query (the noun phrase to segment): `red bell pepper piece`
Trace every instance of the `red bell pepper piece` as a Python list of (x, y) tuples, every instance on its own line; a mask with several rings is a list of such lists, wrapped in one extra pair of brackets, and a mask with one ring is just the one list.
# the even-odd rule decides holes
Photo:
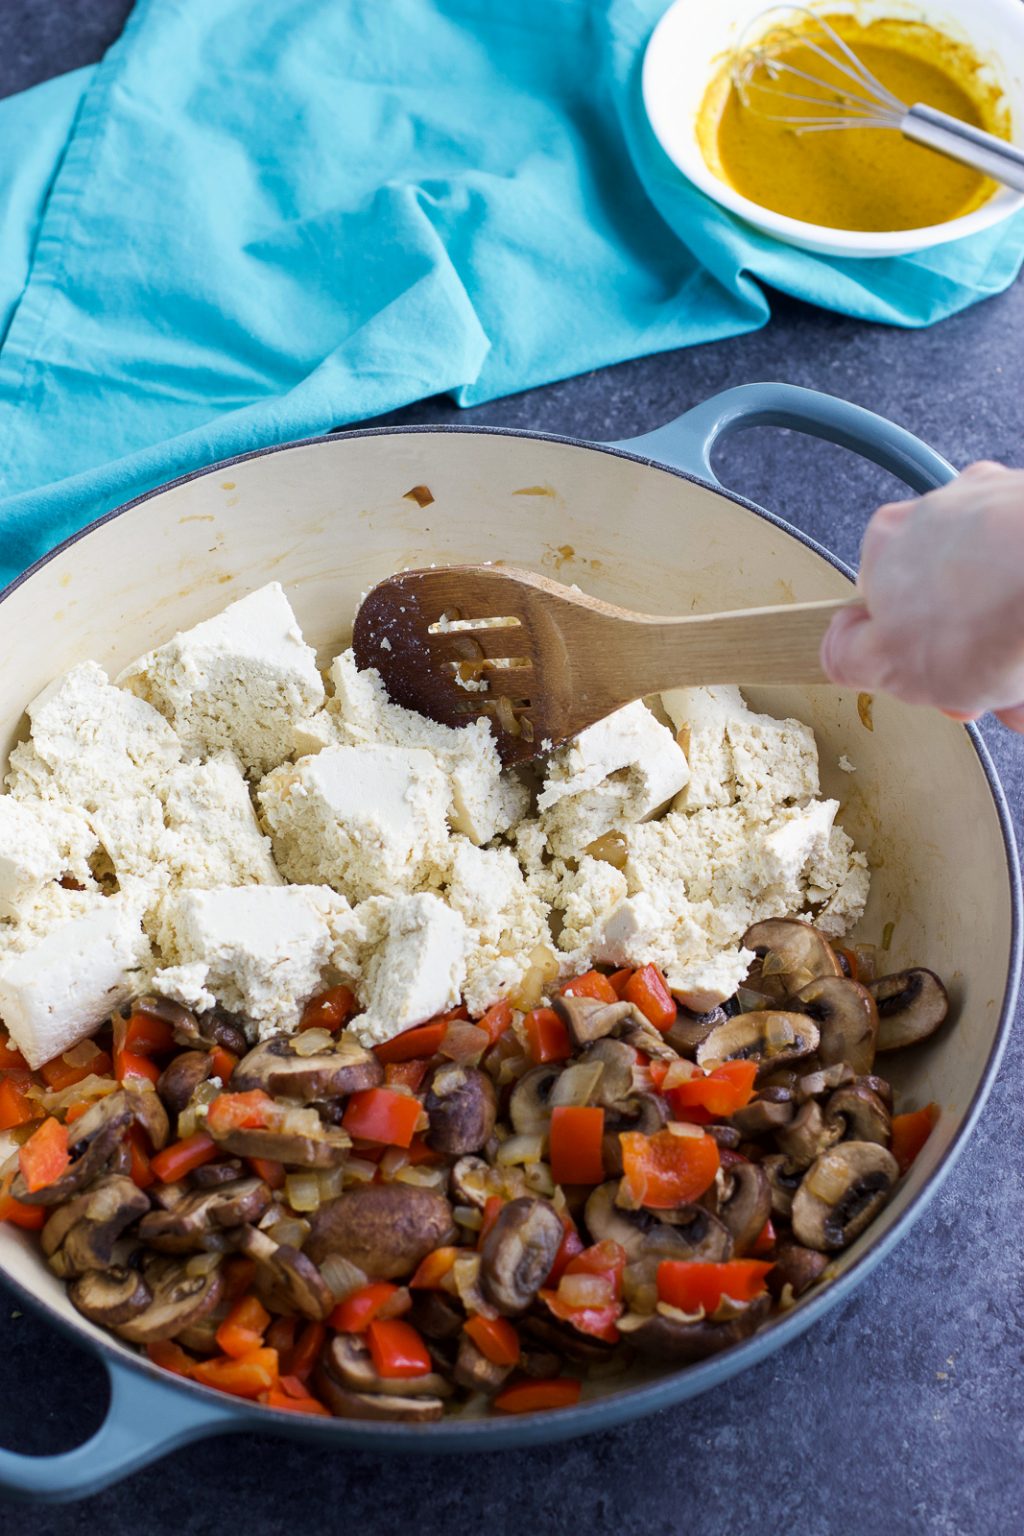
[(664, 976), (657, 966), (649, 964), (637, 970), (623, 988), (623, 999), (635, 1004), (653, 1026), (662, 1032), (666, 1032), (676, 1020), (677, 1008)]
[(365, 1332), (382, 1307), (397, 1292), (398, 1287), (389, 1282), (373, 1282), (357, 1290), (337, 1304), (328, 1318), (329, 1326), (338, 1332), (355, 1333)]
[(110, 1056), (104, 1051), (97, 1048), (93, 1056), (88, 1062), (76, 1065), (66, 1062), (62, 1056), (58, 1056), (43, 1064), (38, 1072), (51, 1091), (60, 1092), (91, 1075), (106, 1076), (111, 1073), (112, 1065)]
[(42, 1114), (41, 1106), (27, 1096), (26, 1089), (33, 1084), (30, 1072), (11, 1069), (4, 1071), (0, 1084), (0, 1130), (8, 1130), (36, 1119)]
[[(620, 1244), (611, 1240), (605, 1240), (584, 1250), (566, 1264), (557, 1292), (543, 1289), (538, 1293), (554, 1315), (571, 1324), (580, 1331), (613, 1343), (620, 1337), (615, 1323), (623, 1310), (621, 1302), (623, 1272), (627, 1255)], [(568, 1301), (563, 1293), (565, 1279), (574, 1275), (592, 1275), (607, 1281), (608, 1299), (602, 1304), (580, 1306)]]
[(166, 1148), (150, 1159), (150, 1170), (158, 1180), (164, 1183), (174, 1183), (185, 1177), (188, 1173), (217, 1157), (219, 1149), (211, 1137), (204, 1132), (197, 1132), (192, 1135)]
[(658, 1265), (657, 1287), (660, 1300), (691, 1315), (702, 1308), (707, 1316), (714, 1313), (724, 1297), (740, 1303), (751, 1302), (766, 1289), (765, 1278), (773, 1266), (771, 1262), (753, 1259), (740, 1259), (722, 1263), (708, 1263), (672, 1260), (664, 1260)]
[(344, 985), (338, 985), (311, 998), (305, 1005), (299, 1027), (300, 1031), (311, 1028), (322, 1028), (334, 1033), (341, 1027), (356, 1009), (357, 1001), (351, 989)]
[(212, 1135), (225, 1134), (235, 1129), (265, 1129), (271, 1126), (281, 1113), (274, 1100), (262, 1090), (254, 1089), (243, 1093), (221, 1092), (209, 1105), (206, 1123)]
[(526, 1013), (524, 1027), (532, 1060), (538, 1064), (567, 1059), (573, 1052), (566, 1026), (553, 1009), (541, 1007)]
[(497, 1411), (514, 1414), (548, 1410), (572, 1406), (578, 1402), (581, 1389), (581, 1382), (572, 1378), (549, 1378), (522, 1381), (502, 1390), (493, 1400), (493, 1406)]
[(28, 1190), (33, 1193), (54, 1183), (70, 1164), (67, 1127), (55, 1118), (51, 1117), (42, 1122), (20, 1149), (18, 1156), (20, 1169)]
[(602, 1146), (605, 1116), (604, 1108), (587, 1106), (557, 1106), (552, 1110), (550, 1124), (550, 1163), (552, 1178), (559, 1184), (596, 1184), (602, 1182), (605, 1176)]
[(264, 1337), (272, 1317), (255, 1295), (247, 1294), (238, 1299), (216, 1331), (216, 1341), (222, 1353), (236, 1359), (243, 1358), (252, 1351), (262, 1347)]
[(153, 1173), (145, 1134), (139, 1125), (132, 1125), (129, 1130), (127, 1140), (130, 1160), (129, 1175), (138, 1188), (143, 1189), (147, 1188), (155, 1182), (157, 1176)]
[(422, 1260), (412, 1277), (408, 1282), (409, 1288), (420, 1289), (442, 1289), (442, 1283), (450, 1272), (460, 1249), (453, 1246), (444, 1246), (433, 1251)]
[(415, 1059), (409, 1061), (385, 1064), (385, 1082), (390, 1085), (398, 1084), (409, 1088), (414, 1094), (418, 1091), (431, 1065), (428, 1059)]
[(342, 1120), (342, 1126), (351, 1136), (389, 1145), (408, 1147), (412, 1141), (422, 1110), (419, 1100), (387, 1088), (373, 1088), (358, 1091), (350, 1095)]
[(588, 998), (610, 1003), (619, 1002), (619, 997), (609, 978), (596, 970), (590, 970), (570, 980), (561, 989), (562, 995)]
[(399, 1319), (382, 1320), (378, 1318), (371, 1322), (368, 1329), (368, 1342), (375, 1369), (382, 1378), (409, 1378), (429, 1373), (432, 1368), (431, 1357), (421, 1337), (411, 1325)]
[(508, 1028), (512, 1021), (513, 1012), (510, 1002), (506, 999), (502, 999), (490, 1008), (476, 1021), (478, 1026), (487, 1032), (491, 1045), (495, 1044)]
[(407, 1030), (392, 1039), (374, 1047), (374, 1053), (382, 1064), (402, 1062), (422, 1058), (428, 1058), (436, 1053), (447, 1028), (449, 1020), (447, 1016)]
[(266, 1348), (256, 1348), (237, 1358), (221, 1356), (198, 1362), (192, 1369), (192, 1379), (232, 1395), (254, 1399), (278, 1386), (279, 1364), (276, 1351)]
[(146, 1354), (151, 1361), (169, 1372), (191, 1379), (195, 1367), (198, 1362), (179, 1345), (171, 1340), (152, 1341), (146, 1345)]
[(279, 1161), (250, 1156), (246, 1160), (253, 1173), (272, 1189), (278, 1189), (284, 1186), (286, 1179), (286, 1171), (283, 1164)]
[(649, 1136), (639, 1132), (621, 1132), (625, 1184), (636, 1208), (642, 1205), (654, 1209), (668, 1209), (697, 1200), (713, 1182), (720, 1163), (717, 1143), (709, 1135), (679, 1136), (666, 1129)]
[(118, 1081), (122, 1083), (131, 1078), (144, 1079), (156, 1084), (160, 1076), (160, 1068), (146, 1056), (123, 1049), (115, 1049), (113, 1067), (114, 1075)]
[(519, 1337), (513, 1325), (503, 1317), (489, 1319), (479, 1315), (469, 1318), (463, 1329), (483, 1355), (492, 1363), (499, 1366), (513, 1366), (519, 1362), (521, 1351)]
[(0, 1070), (15, 1069), (28, 1069), (28, 1063), (25, 1057), (11, 1042), (9, 1037), (0, 1032)]
[(503, 1197), (495, 1195), (487, 1198), (485, 1202), (481, 1226), (479, 1230), (477, 1246), (481, 1250), (489, 1233), (501, 1212), (505, 1203)]
[(634, 973), (633, 967), (626, 967), (613, 972), (608, 979), (619, 1000), (623, 999), (626, 986)]
[(917, 1111), (893, 1117), (891, 1124), (891, 1151), (899, 1166), (901, 1174), (906, 1173), (923, 1147), (939, 1117), (939, 1106), (933, 1102)]
[(550, 1272), (545, 1280), (545, 1285), (550, 1288), (557, 1286), (559, 1280), (570, 1260), (583, 1251), (584, 1245), (571, 1216), (565, 1210), (561, 1215), (564, 1231), (563, 1238)]
[(33, 1205), (19, 1201), (9, 1194), (13, 1176), (8, 1176), (0, 1193), (0, 1221), (6, 1221), (26, 1230), (38, 1230), (42, 1228), (49, 1213), (45, 1207)]
[(172, 1026), (162, 1019), (138, 1010), (130, 1016), (124, 1028), (123, 1048), (128, 1051), (144, 1055), (152, 1053), (157, 1054), (169, 1052), (175, 1050), (175, 1043)]
[(666, 1096), (676, 1118), (686, 1118), (684, 1113), (700, 1107), (713, 1117), (727, 1117), (746, 1106), (753, 1096), (758, 1067), (755, 1061), (731, 1061), (721, 1064), (705, 1076), (699, 1070), (687, 1080), (668, 1090)]
[(220, 1078), (222, 1084), (226, 1085), (230, 1079), (239, 1058), (231, 1052), (220, 1046), (215, 1046), (211, 1054), (211, 1075)]

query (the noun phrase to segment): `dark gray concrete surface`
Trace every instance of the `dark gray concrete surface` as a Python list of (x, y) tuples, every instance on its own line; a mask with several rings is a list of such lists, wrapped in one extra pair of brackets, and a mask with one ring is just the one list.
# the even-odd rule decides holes
[[(184, 1533), (231, 1530), (254, 1536), (315, 1529), (379, 1536), (459, 1530), (498, 1536), (548, 1536), (570, 1530), (637, 1536), (981, 1536), (1024, 1529), (1024, 1143), (1021, 1135), (1024, 1035), (1019, 1022), (982, 1123), (939, 1197), (893, 1256), (864, 1283), (853, 1300), (786, 1350), (714, 1393), (616, 1432), (572, 1444), (476, 1459), (394, 1462), (368, 1455), (331, 1454), (267, 1437), (248, 1436), (196, 1445), (79, 1505), (38, 1510), (4, 1509), (5, 1528), (45, 1536), (101, 1532)], [(981, 455), (1024, 465), (1024, 285), (928, 331), (904, 332), (855, 323), (776, 298), (772, 324), (758, 335), (616, 367), (462, 413), (440, 399), (413, 405), (386, 421), (472, 421), (614, 440), (652, 428), (722, 387), (757, 379), (783, 379), (840, 394), (894, 418), (924, 437), (960, 466)], [(869, 510), (895, 488), (887, 476), (842, 451), (777, 431), (756, 430), (732, 440), (718, 464), (723, 479), (854, 561)], [(50, 1452), (79, 1443), (101, 1420), (105, 1392), (102, 1369), (0, 1291), (0, 1444), (25, 1451)], [(114, 37), (128, 7), (118, 0), (0, 0), (0, 95), (90, 60)], [(984, 729), (1022, 830), (1024, 818), (1024, 742), (990, 722)]]

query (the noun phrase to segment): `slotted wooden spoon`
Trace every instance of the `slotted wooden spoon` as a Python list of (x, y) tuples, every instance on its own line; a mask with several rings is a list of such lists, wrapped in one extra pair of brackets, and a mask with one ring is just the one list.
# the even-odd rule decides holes
[(508, 764), (530, 760), (636, 698), (672, 687), (726, 683), (818, 683), (826, 681), (818, 659), (820, 641), (832, 617), (853, 599), (820, 601), (678, 618), (632, 613), (526, 570), (493, 566), (463, 565), (402, 572), (370, 590), (357, 613), (352, 639), (358, 666), (378, 669), (391, 700), (450, 726), (463, 726), (482, 714), (491, 720), (501, 758)]

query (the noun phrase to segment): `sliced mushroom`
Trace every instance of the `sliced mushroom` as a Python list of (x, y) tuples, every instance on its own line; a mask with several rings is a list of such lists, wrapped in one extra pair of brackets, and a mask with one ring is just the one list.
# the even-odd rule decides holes
[(564, 1226), (555, 1208), (546, 1199), (522, 1197), (509, 1202), (503, 1207), (485, 1239), (481, 1252), (480, 1280), (485, 1297), (504, 1315), (518, 1315), (528, 1307), (549, 1274), (564, 1235)]
[(314, 1386), (318, 1396), (336, 1417), (352, 1420), (379, 1420), (424, 1423), (440, 1420), (444, 1413), (444, 1401), (438, 1397), (403, 1397), (393, 1394), (372, 1394), (355, 1392), (341, 1386), (325, 1368), (319, 1366), (314, 1377)]
[(795, 1113), (796, 1106), (791, 1091), (785, 1088), (763, 1087), (749, 1104), (731, 1116), (731, 1124), (745, 1137), (754, 1137), (769, 1133), (789, 1124)]
[(343, 1387), (355, 1392), (410, 1397), (429, 1396), (446, 1397), (452, 1394), (452, 1386), (442, 1376), (435, 1372), (408, 1378), (382, 1378), (377, 1373), (365, 1338), (356, 1334), (337, 1334), (326, 1344), (321, 1356), (321, 1366)]
[(826, 1117), (816, 1099), (810, 1099), (804, 1103), (790, 1124), (777, 1130), (775, 1138), (778, 1148), (786, 1156), (790, 1169), (805, 1169), (823, 1152), (840, 1140), (843, 1133), (843, 1125)]
[(655, 1093), (638, 1093), (623, 1101), (613, 1110), (606, 1110), (602, 1143), (602, 1153), (606, 1175), (610, 1178), (620, 1178), (624, 1170), (620, 1135), (624, 1132), (638, 1132), (652, 1136), (667, 1123), (669, 1116), (665, 1102)]
[(742, 1139), (740, 1132), (734, 1126), (723, 1123), (705, 1125), (704, 1132), (716, 1142), (720, 1149), (733, 1150), (738, 1148)]
[(779, 1242), (775, 1256), (775, 1266), (766, 1277), (768, 1289), (777, 1301), (782, 1297), (785, 1287), (789, 1285), (793, 1298), (799, 1297), (821, 1277), (829, 1262), (826, 1254), (802, 1246), (791, 1241)]
[(102, 1271), (89, 1271), (72, 1280), (68, 1288), (69, 1299), (78, 1311), (93, 1322), (109, 1328), (129, 1322), (146, 1311), (152, 1303), (152, 1295), (140, 1273), (127, 1267), (116, 1266)]
[(581, 1053), (579, 1058), (580, 1064), (601, 1063), (602, 1073), (590, 1102), (595, 1105), (611, 1109), (621, 1104), (633, 1094), (633, 1073), (636, 1060), (636, 1050), (623, 1041), (610, 1038), (604, 1038), (594, 1042)]
[(949, 1005), (948, 995), (940, 978), (932, 971), (918, 967), (891, 974), (868, 984), (868, 989), (876, 1003), (879, 1019), (877, 1050), (883, 1052), (899, 1049), (920, 1042), (935, 1032), (947, 1016)]
[[(674, 1250), (681, 1247), (687, 1251), (670, 1255), (692, 1261), (716, 1263), (729, 1261), (733, 1254), (733, 1238), (728, 1228), (718, 1215), (700, 1204), (685, 1204), (668, 1211), (659, 1211), (659, 1226), (645, 1237), (643, 1251), (650, 1252), (666, 1243)], [(671, 1256), (662, 1251), (661, 1257)]]
[(211, 1188), (234, 1182), (244, 1176), (245, 1168), (240, 1159), (227, 1159), (204, 1164), (193, 1170), (188, 1176), (190, 1183), (201, 1188)]
[(637, 1007), (631, 1004), (629, 1013), (614, 1025), (614, 1035), (636, 1049), (643, 1052), (652, 1060), (672, 1062), (678, 1059), (678, 1053), (661, 1033), (651, 1024)]
[(537, 1379), (544, 1379), (559, 1375), (562, 1369), (561, 1355), (554, 1350), (541, 1347), (535, 1348), (523, 1347), (518, 1368), (526, 1376)]
[(500, 1390), (513, 1368), (508, 1365), (498, 1365), (489, 1360), (478, 1348), (468, 1335), (462, 1334), (453, 1373), (456, 1384), (470, 1391), (492, 1394)]
[(899, 1176), (899, 1167), (890, 1152), (875, 1143), (850, 1141), (841, 1143), (818, 1158), (805, 1175), (793, 1201), (792, 1222), (794, 1235), (803, 1246), (823, 1251), (833, 1251), (844, 1248), (866, 1228), (886, 1203)]
[(138, 1000), (132, 1005), (133, 1011), (142, 1012), (161, 1019), (170, 1025), (174, 1033), (175, 1042), (182, 1047), (196, 1046), (209, 1050), (218, 1045), (238, 1056), (243, 1056), (248, 1048), (248, 1042), (240, 1025), (218, 1010), (200, 1015), (169, 999), (147, 996)]
[(826, 1068), (836, 1063), (847, 1063), (858, 1076), (870, 1071), (874, 1059), (879, 1020), (875, 1004), (870, 992), (853, 980), (827, 977), (817, 979), (798, 991), (791, 1000), (791, 1008), (807, 1013), (818, 1025), (820, 1037), (817, 1052), (821, 1065)]
[(61, 1204), (87, 1186), (105, 1167), (112, 1157), (118, 1144), (134, 1117), (133, 1110), (126, 1093), (118, 1091), (98, 1101), (69, 1127), (68, 1150), (72, 1160), (65, 1172), (55, 1181), (36, 1191), (29, 1191), (20, 1171), (15, 1177), (11, 1190), (14, 1197), (23, 1203), (46, 1206)]
[(449, 1179), (453, 1203), (472, 1207), (482, 1210), (490, 1197), (497, 1195), (510, 1198), (531, 1193), (522, 1168), (512, 1165), (493, 1167), (480, 1156), (463, 1156), (454, 1165)]
[(260, 1043), (240, 1060), (232, 1073), (231, 1091), (263, 1090), (272, 1096), (294, 1098), (305, 1102), (339, 1097), (376, 1086), (383, 1081), (385, 1071), (376, 1057), (346, 1031), (311, 1054), (303, 1054), (303, 1034), (275, 1036)]
[(257, 1262), (257, 1288), (261, 1288), (275, 1301), (272, 1310), (287, 1312), (295, 1311), (314, 1321), (323, 1321), (333, 1309), (334, 1297), (313, 1259), (290, 1244), (277, 1244), (270, 1235), (253, 1226), (237, 1228), (236, 1240), (238, 1248)]
[(802, 1013), (765, 1010), (733, 1016), (715, 1028), (697, 1049), (697, 1064), (709, 1069), (732, 1060), (750, 1060), (758, 1062), (760, 1070), (766, 1073), (783, 1064), (808, 1056), (818, 1048), (819, 1034), (817, 1027)]
[(798, 1078), (794, 1091), (796, 1099), (802, 1102), (809, 1098), (820, 1098), (855, 1080), (856, 1074), (847, 1062), (840, 1061), (807, 1073)]
[(790, 1217), (794, 1198), (803, 1177), (803, 1170), (793, 1167), (783, 1154), (773, 1154), (765, 1158), (760, 1165), (768, 1179), (771, 1191), (772, 1215), (786, 1219)]
[(726, 1190), (718, 1205), (718, 1218), (731, 1235), (735, 1252), (742, 1256), (757, 1240), (771, 1214), (771, 1190), (767, 1177), (759, 1165), (749, 1162), (738, 1162), (726, 1169)]
[(481, 1069), (446, 1061), (433, 1070), (428, 1083), (425, 1105), (430, 1123), (425, 1139), (432, 1149), (448, 1157), (457, 1157), (478, 1152), (487, 1142), (493, 1130), (497, 1111), (495, 1090), (490, 1078)]
[(606, 1363), (614, 1353), (615, 1347), (596, 1338), (582, 1333), (570, 1324), (557, 1321), (548, 1313), (544, 1316), (531, 1313), (524, 1317), (519, 1327), (521, 1334), (527, 1338), (535, 1340), (543, 1347), (558, 1354), (560, 1361), (564, 1359), (583, 1366), (592, 1366)]
[(42, 1230), (42, 1242), (53, 1269), (64, 1279), (93, 1270), (103, 1270), (115, 1264), (115, 1248), (122, 1234), (130, 1224), (150, 1210), (149, 1198), (128, 1178), (115, 1175), (105, 1177), (55, 1211)]
[(321, 1205), (312, 1217), (305, 1252), (318, 1265), (331, 1253), (344, 1257), (374, 1279), (393, 1279), (410, 1275), (429, 1252), (456, 1239), (451, 1207), (445, 1197), (428, 1188), (397, 1182), (358, 1186)]
[(139, 1224), (139, 1237), (157, 1251), (172, 1253), (199, 1251), (206, 1247), (206, 1239), (214, 1232), (239, 1227), (259, 1220), (271, 1204), (272, 1196), (269, 1187), (259, 1179), (251, 1177), (190, 1193), (171, 1210), (151, 1211)]
[(660, 1224), (657, 1218), (645, 1210), (627, 1210), (615, 1204), (619, 1186), (615, 1179), (596, 1187), (588, 1197), (584, 1212), (584, 1219), (587, 1231), (594, 1244), (607, 1240), (614, 1241), (622, 1246), (628, 1258), (637, 1258), (642, 1250), (644, 1237)]
[(826, 1103), (825, 1120), (839, 1126), (841, 1139), (875, 1143), (888, 1148), (891, 1141), (891, 1119), (889, 1111), (879, 1096), (861, 1080), (851, 1085), (838, 1089)]
[(894, 1107), (894, 1096), (891, 1084), (886, 1080), (875, 1074), (869, 1074), (857, 1080), (871, 1090), (883, 1102), (891, 1117)]
[(529, 1070), (516, 1083), (509, 1100), (509, 1114), (514, 1130), (521, 1134), (533, 1134), (546, 1132), (551, 1115), (550, 1095), (560, 1075), (559, 1067), (541, 1065)]
[(675, 1022), (666, 1033), (664, 1038), (679, 1054), (692, 1060), (696, 1050), (713, 1030), (726, 1021), (729, 1015), (724, 1007), (718, 1006), (704, 1013), (692, 1013), (686, 1009), (681, 1009)]
[(345, 1160), (351, 1146), (351, 1139), (345, 1131), (322, 1126), (317, 1119), (317, 1125), (301, 1131), (273, 1130), (242, 1127), (216, 1131), (207, 1126), (210, 1136), (227, 1152), (245, 1158), (254, 1157), (303, 1167), (328, 1168), (340, 1166)]
[(811, 925), (797, 918), (776, 918), (755, 923), (743, 934), (743, 947), (753, 950), (761, 962), (757, 987), (776, 1002), (783, 1002), (803, 986), (820, 977), (837, 977), (842, 975), (842, 968), (829, 942)]
[(211, 1075), (213, 1058), (209, 1051), (190, 1050), (178, 1054), (161, 1073), (157, 1083), (157, 1092), (169, 1112), (175, 1116), (181, 1114), (191, 1099), (195, 1089)]
[(116, 1326), (114, 1331), (129, 1342), (143, 1344), (173, 1338), (213, 1310), (222, 1296), (223, 1281), (219, 1268), (211, 1268), (203, 1273), (190, 1273), (184, 1262), (166, 1261), (146, 1268), (144, 1277), (153, 1297), (146, 1310)]
[(452, 1339), (459, 1335), (466, 1320), (464, 1311), (454, 1299), (441, 1290), (415, 1290), (413, 1294), (413, 1303), (409, 1316), (411, 1323), (429, 1339), (438, 1340)]
[(553, 1001), (552, 1006), (566, 1026), (573, 1044), (576, 1048), (583, 1047), (611, 1034), (614, 1029), (625, 1020), (633, 1017), (633, 1004), (623, 1001), (610, 1003), (591, 998), (560, 994)]
[(639, 1354), (663, 1364), (679, 1365), (691, 1363), (715, 1354), (752, 1335), (767, 1318), (770, 1311), (770, 1299), (763, 1295), (728, 1320), (715, 1322), (704, 1319), (690, 1324), (656, 1313), (634, 1325), (631, 1316), (620, 1320), (619, 1325)]

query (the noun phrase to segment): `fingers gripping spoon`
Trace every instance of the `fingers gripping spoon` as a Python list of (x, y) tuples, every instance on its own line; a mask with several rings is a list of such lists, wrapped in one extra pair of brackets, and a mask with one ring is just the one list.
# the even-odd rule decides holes
[(490, 719), (504, 763), (526, 762), (637, 698), (672, 687), (725, 683), (820, 683), (826, 681), (818, 657), (821, 639), (833, 615), (849, 602), (831, 600), (679, 618), (632, 613), (523, 569), (465, 565), (404, 572), (384, 580), (367, 594), (354, 621), (353, 646), (358, 666), (378, 669), (391, 700), (450, 726), (462, 726), (483, 715)]

